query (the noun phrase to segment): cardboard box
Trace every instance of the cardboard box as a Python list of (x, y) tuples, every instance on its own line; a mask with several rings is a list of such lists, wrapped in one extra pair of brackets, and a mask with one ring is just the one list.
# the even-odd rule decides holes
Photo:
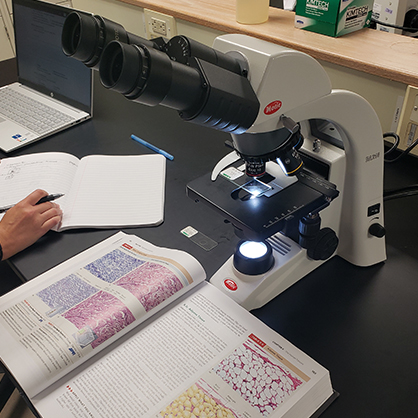
[(374, 0), (297, 0), (295, 12), (295, 27), (306, 30), (319, 33), (330, 36), (337, 37), (369, 26), (371, 20)]

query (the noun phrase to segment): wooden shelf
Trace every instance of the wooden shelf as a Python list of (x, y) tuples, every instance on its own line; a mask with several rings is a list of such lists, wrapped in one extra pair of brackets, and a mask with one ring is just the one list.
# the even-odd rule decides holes
[(268, 22), (257, 25), (243, 25), (235, 22), (235, 0), (119, 0), (143, 8), (147, 8), (169, 14), (176, 18), (228, 33), (242, 33), (304, 52), (318, 59), (401, 83), (418, 86), (418, 39), (369, 29), (359, 31), (337, 38), (330, 37), (294, 28), (294, 13), (271, 7)]

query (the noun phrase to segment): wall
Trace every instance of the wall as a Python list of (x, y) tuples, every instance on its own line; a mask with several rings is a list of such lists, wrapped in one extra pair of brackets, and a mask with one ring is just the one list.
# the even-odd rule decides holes
[(15, 54), (13, 45), (14, 43), (12, 25), (12, 9), (11, 0), (0, 0), (0, 61), (6, 59), (13, 58)]
[(397, 122), (407, 86), (404, 84), (385, 79), (348, 68), (339, 66), (328, 62), (320, 61), (331, 80), (333, 88), (338, 89), (343, 89), (355, 92), (369, 101), (379, 117), (382, 127), (383, 132), (396, 132)]
[[(74, 8), (87, 11), (106, 17), (123, 25), (127, 31), (146, 38), (143, 9), (126, 3), (122, 3), (116, 0), (72, 0)], [(221, 32), (182, 20), (178, 19), (176, 21), (178, 33), (192, 38), (210, 46), (213, 41)]]

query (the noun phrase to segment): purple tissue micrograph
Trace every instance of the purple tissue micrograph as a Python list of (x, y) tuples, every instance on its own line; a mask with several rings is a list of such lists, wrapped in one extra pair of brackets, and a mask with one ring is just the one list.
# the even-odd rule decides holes
[(106, 282), (112, 283), (144, 263), (144, 261), (131, 256), (117, 249), (85, 266), (85, 269), (89, 271), (92, 274)]
[(59, 308), (64, 311), (79, 303), (97, 292), (98, 289), (86, 283), (75, 275), (71, 274), (37, 293), (38, 296), (52, 309)]

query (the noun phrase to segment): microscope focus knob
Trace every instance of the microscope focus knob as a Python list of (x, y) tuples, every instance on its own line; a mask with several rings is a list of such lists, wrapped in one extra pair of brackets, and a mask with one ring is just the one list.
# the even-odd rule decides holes
[(308, 257), (314, 260), (325, 260), (332, 256), (336, 249), (338, 245), (339, 241), (337, 236), (335, 232), (330, 228), (327, 227), (320, 230), (317, 234), (315, 238), (315, 242), (313, 246), (307, 250)]
[(303, 248), (307, 249), (312, 248), (315, 244), (317, 235), (320, 230), (321, 226), (321, 219), (319, 214), (315, 214), (302, 218), (299, 222), (299, 244)]
[(386, 233), (385, 228), (381, 225), (379, 223), (375, 223), (370, 226), (368, 231), (370, 235), (380, 238), (384, 237)]

